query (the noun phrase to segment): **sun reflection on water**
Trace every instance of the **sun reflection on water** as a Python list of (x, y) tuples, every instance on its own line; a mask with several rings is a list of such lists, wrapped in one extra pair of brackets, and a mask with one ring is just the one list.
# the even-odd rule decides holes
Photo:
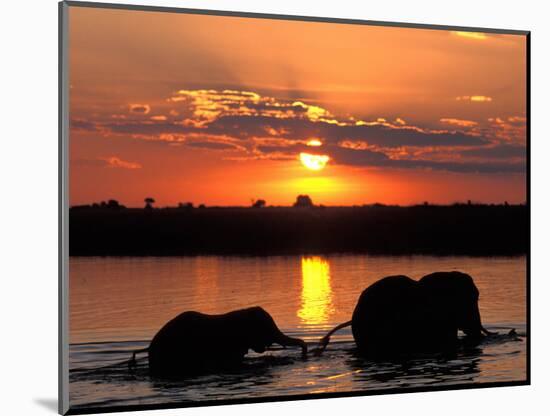
[(317, 256), (301, 258), (302, 280), (301, 306), (297, 313), (303, 324), (312, 325), (324, 324), (328, 322), (330, 315), (334, 312), (330, 272), (330, 267), (328, 261)]

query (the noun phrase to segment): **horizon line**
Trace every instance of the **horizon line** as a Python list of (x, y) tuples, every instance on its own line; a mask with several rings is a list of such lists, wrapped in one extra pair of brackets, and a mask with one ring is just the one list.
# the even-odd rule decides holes
[[(461, 205), (472, 206), (526, 206), (528, 201), (518, 202), (510, 202), (506, 201), (498, 202), (487, 202), (467, 201), (458, 201), (447, 203), (434, 203), (427, 201), (417, 203), (405, 204), (398, 204), (377, 202), (360, 204), (340, 205), (314, 204), (305, 207), (314, 208), (355, 208), (378, 207), (402, 207), (402, 208), (423, 206), (446, 207)], [(304, 208), (293, 205), (264, 205), (260, 207), (254, 207), (253, 204), (245, 205), (222, 205), (216, 204), (208, 205), (203, 203), (197, 204), (187, 202), (177, 205), (151, 206), (151, 209), (196, 209), (219, 208), (244, 208), (248, 209), (253, 208), (259, 209), (274, 208)], [(75, 208), (111, 208), (134, 209), (144, 209), (144, 206), (127, 206), (116, 200), (111, 199), (98, 202), (68, 205), (70, 209)], [(109, 206), (109, 201), (116, 201), (118, 205), (113, 205)]]

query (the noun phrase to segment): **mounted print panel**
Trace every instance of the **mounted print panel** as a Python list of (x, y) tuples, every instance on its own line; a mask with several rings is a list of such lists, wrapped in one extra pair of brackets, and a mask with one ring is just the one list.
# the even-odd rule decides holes
[(347, 396), (523, 384), (529, 384), (529, 107), (528, 98), (529, 32), (331, 19), (66, 2), (60, 4), (62, 204), (60, 386), (60, 413), (84, 413)]

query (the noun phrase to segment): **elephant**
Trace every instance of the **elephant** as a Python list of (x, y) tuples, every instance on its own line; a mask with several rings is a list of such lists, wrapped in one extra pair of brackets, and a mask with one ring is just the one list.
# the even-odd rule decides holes
[(471, 276), (460, 271), (451, 272), (438, 272), (427, 275), (416, 281), (406, 276), (400, 275), (385, 277), (369, 286), (360, 295), (351, 320), (337, 326), (321, 339), (317, 354), (322, 353), (330, 341), (330, 336), (340, 329), (351, 325), (353, 337), (360, 355), (371, 357), (385, 357), (413, 353), (425, 353), (452, 351), (458, 347), (458, 329), (466, 334), (465, 339), (469, 345), (477, 345), (484, 335), (492, 334), (482, 326), (478, 304), (479, 292)]
[(149, 371), (152, 376), (173, 378), (199, 374), (214, 370), (233, 368), (239, 365), (250, 348), (257, 353), (263, 353), (273, 342), (284, 346), (297, 346), (302, 348), (302, 355), (307, 357), (307, 346), (303, 340), (287, 336), (280, 331), (270, 314), (258, 306), (217, 315), (210, 315), (194, 311), (183, 312), (164, 325), (155, 335), (147, 348), (133, 352), (130, 366), (134, 366), (136, 353), (148, 352)]

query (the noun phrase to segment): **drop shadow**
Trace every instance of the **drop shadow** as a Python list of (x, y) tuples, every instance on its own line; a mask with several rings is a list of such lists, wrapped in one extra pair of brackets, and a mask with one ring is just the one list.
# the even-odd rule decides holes
[(58, 399), (56, 398), (34, 398), (34, 402), (41, 406), (47, 410), (56, 414), (57, 414), (58, 410)]

